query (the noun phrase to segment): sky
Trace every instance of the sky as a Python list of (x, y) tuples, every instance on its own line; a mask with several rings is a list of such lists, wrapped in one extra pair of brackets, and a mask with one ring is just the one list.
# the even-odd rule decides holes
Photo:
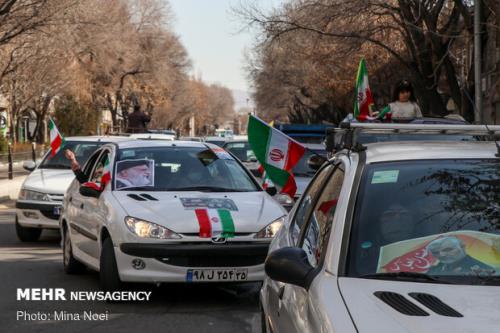
[[(244, 69), (244, 51), (250, 49), (252, 45), (255, 31), (238, 33), (243, 24), (230, 13), (231, 8), (237, 6), (246, 0), (169, 0), (175, 16), (174, 30), (180, 37), (182, 44), (186, 47), (193, 66), (192, 74), (199, 76), (207, 83), (219, 83), (233, 90), (250, 91), (250, 85), (247, 81)], [(280, 0), (251, 0), (263, 8), (270, 8), (279, 4)]]

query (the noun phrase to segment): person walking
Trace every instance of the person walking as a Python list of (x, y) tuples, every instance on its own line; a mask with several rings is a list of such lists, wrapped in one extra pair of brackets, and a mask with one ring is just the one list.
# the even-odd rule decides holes
[(146, 113), (141, 111), (140, 105), (136, 104), (133, 109), (133, 112), (128, 115), (128, 122), (127, 133), (143, 133), (147, 132), (147, 125), (151, 119), (150, 115)]

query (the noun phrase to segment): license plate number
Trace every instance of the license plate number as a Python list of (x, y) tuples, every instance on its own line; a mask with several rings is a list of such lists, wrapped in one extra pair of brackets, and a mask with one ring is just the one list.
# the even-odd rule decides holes
[(61, 211), (61, 207), (59, 206), (55, 207), (53, 209), (53, 214), (57, 216), (59, 216)]
[(187, 271), (186, 280), (188, 282), (201, 282), (224, 281), (247, 281), (248, 271), (247, 269), (190, 269)]

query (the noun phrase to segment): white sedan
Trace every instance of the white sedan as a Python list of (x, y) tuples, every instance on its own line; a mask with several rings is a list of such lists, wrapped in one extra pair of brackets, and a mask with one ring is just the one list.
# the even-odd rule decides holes
[[(263, 264), (272, 238), (282, 225), (286, 211), (265, 192), (242, 164), (221, 148), (214, 145), (197, 142), (138, 140), (105, 145), (90, 158), (83, 170), (90, 183), (81, 185), (75, 179), (66, 193), (60, 220), (60, 226), (63, 239), (64, 268), (67, 273), (79, 273), (86, 266), (100, 272), (100, 279), (102, 290), (116, 290), (122, 288), (122, 282), (174, 282), (259, 281), (264, 278)], [(109, 169), (112, 178), (101, 193), (93, 189), (100, 187), (99, 179)]]
[(64, 153), (64, 149), (69, 149), (73, 151), (78, 162), (82, 164), (101, 146), (106, 143), (125, 140), (121, 137), (90, 136), (86, 137), (70, 137), (66, 138), (64, 148), (52, 157), (50, 149), (38, 165), (31, 161), (25, 162), (23, 166), (27, 170), (32, 171), (22, 184), (16, 205), (16, 232), (18, 237), (21, 241), (32, 242), (38, 240), (43, 229), (58, 229), (59, 225), (58, 221), (64, 194), (75, 176), (71, 170), (70, 165), (70, 161), (65, 158)]

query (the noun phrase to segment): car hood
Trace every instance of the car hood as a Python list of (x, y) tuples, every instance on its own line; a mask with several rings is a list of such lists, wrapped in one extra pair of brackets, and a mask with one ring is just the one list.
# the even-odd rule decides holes
[(64, 194), (74, 178), (74, 174), (71, 170), (65, 169), (55, 169), (37, 168), (26, 178), (23, 184), (23, 188), (30, 189), (38, 191), (45, 193)]
[[(200, 199), (206, 200), (215, 199), (222, 199), (231, 200), (237, 210), (230, 210), (236, 233), (252, 233), (257, 232), (276, 219), (286, 214), (286, 211), (265, 192), (210, 193), (192, 192), (162, 192), (114, 191), (113, 194), (120, 203), (128, 215), (162, 225), (178, 233), (195, 233), (199, 232), (199, 224), (195, 213), (194, 208), (184, 206), (181, 199), (193, 200)], [(137, 201), (137, 195), (143, 196), (143, 194), (156, 200), (149, 199), (142, 201)]]
[[(446, 333), (495, 332), (500, 326), (500, 288), (496, 286), (479, 286), (424, 283), (348, 278), (339, 278), (339, 287), (354, 322), (360, 333), (367, 332), (380, 332), (421, 333), (435, 332)], [(429, 314), (428, 316), (408, 315), (399, 312), (373, 294), (377, 292), (392, 292), (403, 296), (404, 298)], [(460, 313), (464, 317), (454, 317), (437, 314), (437, 309), (444, 309), (440, 305), (427, 307), (408, 295), (411, 293), (417, 293), (428, 294), (436, 297), (449, 307)], [(396, 306), (399, 310), (405, 305), (399, 301)]]

